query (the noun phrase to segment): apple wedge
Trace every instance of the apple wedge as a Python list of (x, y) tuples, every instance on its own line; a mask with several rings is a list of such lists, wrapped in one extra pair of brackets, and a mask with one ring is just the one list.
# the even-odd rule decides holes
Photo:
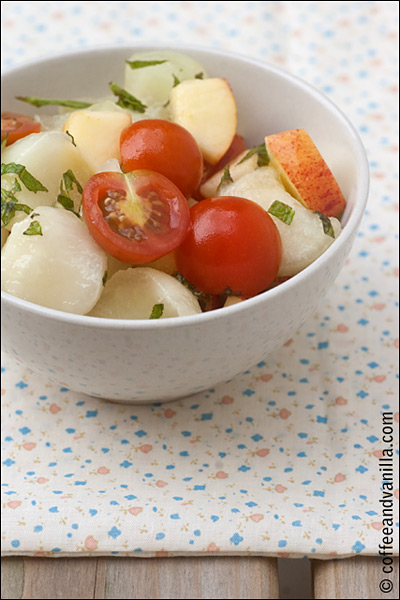
[(307, 208), (324, 214), (337, 217), (343, 213), (346, 205), (346, 201), (335, 178), (308, 133), (303, 129), (294, 129), (267, 136), (265, 142), (271, 165), (277, 170), (287, 191)]
[(228, 83), (225, 78), (210, 78), (208, 79), (197, 79), (185, 80), (171, 90), (169, 107), (172, 120), (184, 127), (193, 135), (201, 150), (205, 160), (211, 164), (216, 164), (229, 148), (236, 132), (237, 120), (237, 109), (235, 99)]
[[(227, 165), (230, 177), (227, 181), (236, 181), (241, 177), (257, 168), (257, 162), (258, 156), (254, 154), (243, 162), (241, 162), (249, 151), (245, 150)], [(220, 189), (223, 193), (224, 180), (223, 182), (224, 173), (226, 173), (226, 167), (224, 167), (208, 179), (201, 185), (200, 190), (201, 195), (205, 198), (217, 196)]]
[(120, 162), (120, 136), (123, 129), (131, 124), (131, 115), (125, 111), (102, 111), (80, 110), (70, 114), (63, 126), (63, 131), (72, 135), (75, 143), (80, 150), (83, 157), (93, 173), (97, 172), (108, 159), (116, 159)]

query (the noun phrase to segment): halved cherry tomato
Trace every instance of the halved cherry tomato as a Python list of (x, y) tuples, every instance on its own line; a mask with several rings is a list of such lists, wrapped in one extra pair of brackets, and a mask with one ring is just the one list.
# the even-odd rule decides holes
[(24, 137), (33, 133), (37, 133), (41, 131), (41, 124), (37, 121), (30, 117), (20, 114), (7, 112), (3, 112), (1, 115), (1, 143), (7, 136), (7, 146)]
[(209, 294), (220, 294), (228, 289), (245, 297), (251, 297), (262, 291), (266, 290), (276, 277), (281, 262), (282, 252), (281, 240), (277, 227), (266, 211), (257, 204), (244, 198), (227, 196), (203, 200), (192, 207), (190, 211), (192, 226), (183, 242), (175, 252), (177, 268), (185, 278), (200, 290)]
[(95, 241), (107, 252), (119, 260), (132, 264), (143, 264), (157, 259), (175, 249), (182, 241), (187, 232), (190, 222), (189, 210), (186, 198), (174, 184), (161, 174), (146, 170), (137, 170), (125, 175), (113, 172), (103, 172), (96, 174), (90, 178), (83, 190), (82, 203), (83, 214), (88, 228)]
[(122, 165), (126, 172), (138, 169), (147, 169), (161, 173), (173, 182), (187, 198), (198, 187), (203, 171), (203, 157), (195, 139), (186, 129), (175, 123), (160, 119), (148, 119), (135, 122), (122, 131), (120, 142)]

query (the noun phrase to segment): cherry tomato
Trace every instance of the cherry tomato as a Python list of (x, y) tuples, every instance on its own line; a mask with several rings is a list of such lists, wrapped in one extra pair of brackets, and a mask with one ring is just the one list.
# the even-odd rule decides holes
[(203, 168), (203, 158), (200, 150), (193, 136), (181, 126), (172, 122), (160, 119), (149, 119), (135, 122), (122, 131), (120, 142), (122, 165), (127, 172), (138, 169), (147, 169), (161, 173), (173, 182), (187, 198), (196, 189), (201, 179)]
[(266, 290), (276, 277), (280, 265), (282, 254), (281, 240), (277, 227), (266, 211), (257, 204), (244, 198), (226, 196), (203, 200), (192, 207), (190, 211), (192, 226), (183, 242), (175, 252), (177, 268), (189, 282), (205, 293), (212, 294), (220, 294), (228, 289), (245, 297), (251, 297), (262, 291)]
[(1, 115), (1, 143), (7, 136), (7, 146), (24, 137), (31, 134), (40, 132), (41, 128), (41, 124), (30, 117), (20, 114), (7, 112), (3, 112)]
[(113, 172), (101, 172), (91, 177), (84, 188), (82, 199), (82, 209), (86, 224), (93, 238), (105, 251), (121, 261), (133, 264), (143, 264), (157, 259), (173, 250), (182, 242), (190, 224), (190, 216), (187, 200), (176, 186), (163, 175), (147, 170), (137, 170), (125, 175)]

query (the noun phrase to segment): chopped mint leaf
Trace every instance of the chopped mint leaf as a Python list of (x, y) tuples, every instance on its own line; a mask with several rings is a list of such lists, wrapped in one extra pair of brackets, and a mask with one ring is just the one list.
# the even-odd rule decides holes
[(331, 236), (329, 237), (335, 238), (335, 233), (331, 222), (328, 216), (318, 211), (312, 211), (316, 214), (317, 214), (322, 222), (323, 226), (323, 230), (325, 234)]
[(154, 305), (151, 313), (149, 319), (158, 319), (162, 316), (164, 309), (164, 305), (163, 303), (159, 303)]
[(8, 134), (7, 134), (1, 143), (1, 150), (2, 152), (5, 147), (6, 147), (8, 138)]
[(233, 182), (233, 179), (230, 173), (229, 166), (224, 167), (224, 171), (217, 189), (218, 192), (222, 186), (223, 185), (230, 182)]
[(80, 217), (80, 213), (75, 211), (74, 203), (70, 196), (69, 192), (73, 190), (74, 183), (78, 192), (82, 195), (83, 189), (81, 185), (71, 170), (67, 170), (63, 175), (62, 179), (60, 183), (60, 193), (57, 197), (57, 202), (63, 206), (67, 210), (73, 212), (76, 216)]
[(203, 79), (204, 77), (204, 73), (202, 72), (197, 73), (194, 77), (194, 78), (199, 79)]
[(266, 148), (265, 142), (257, 146), (252, 148), (242, 159), (238, 164), (240, 164), (244, 162), (256, 153), (258, 155), (257, 164), (260, 167), (269, 165), (269, 157)]
[(68, 130), (65, 132), (71, 139), (72, 145), (76, 147), (76, 143), (75, 142), (74, 137)]
[(35, 97), (27, 97), (17, 96), (16, 99), (30, 104), (37, 107), (49, 106), (53, 105), (66, 107), (74, 109), (81, 109), (89, 107), (93, 104), (81, 101), (69, 100), (52, 99)]
[(279, 201), (274, 201), (269, 208), (267, 212), (279, 219), (286, 224), (290, 225), (292, 221), (295, 214), (295, 210), (290, 206)]
[(16, 197), (15, 198), (15, 193), (21, 191), (21, 187), (17, 179), (15, 178), (13, 186), (10, 190), (6, 190), (5, 188), (1, 188), (1, 215), (2, 227), (5, 227), (14, 217), (16, 212), (20, 211), (25, 213), (29, 215), (32, 210), (28, 205), (19, 203)]
[(29, 191), (33, 191), (35, 193), (39, 191), (43, 191), (47, 192), (49, 190), (44, 186), (26, 170), (26, 167), (22, 165), (14, 163), (10, 163), (6, 164), (2, 163), (1, 166), (1, 175), (9, 173), (14, 173), (18, 175), (20, 180), (25, 186)]
[(66, 191), (69, 191), (73, 189), (73, 184), (75, 184), (78, 190), (81, 195), (83, 193), (83, 189), (79, 182), (71, 170), (69, 170), (63, 174), (63, 179)]
[(203, 312), (206, 311), (211, 302), (212, 297), (208, 294), (206, 294), (198, 289), (190, 282), (178, 271), (175, 275), (176, 279), (186, 287), (197, 299)]
[(136, 60), (132, 61), (126, 60), (125, 62), (129, 65), (131, 69), (138, 69), (161, 64), (162, 64), (168, 61), (165, 59), (163, 60)]
[(178, 77), (174, 74), (173, 75), (173, 88), (180, 84), (181, 83)]
[(32, 221), (28, 228), (23, 232), (23, 235), (43, 235), (42, 229), (40, 224), (39, 221)]
[(137, 112), (144, 113), (147, 107), (143, 103), (128, 92), (119, 86), (114, 82), (110, 82), (109, 86), (111, 90), (118, 98), (117, 104), (123, 108)]

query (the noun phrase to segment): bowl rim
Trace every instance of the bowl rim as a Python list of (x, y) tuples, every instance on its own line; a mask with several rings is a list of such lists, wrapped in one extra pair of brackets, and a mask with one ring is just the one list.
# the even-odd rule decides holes
[(51, 56), (41, 56), (21, 64), (3, 69), (2, 77), (34, 66), (82, 55), (94, 54), (104, 52), (126, 51), (127, 55), (131, 52), (145, 50), (167, 50), (181, 52), (201, 53), (234, 59), (255, 65), (283, 78), (296, 85), (319, 101), (342, 122), (350, 136), (358, 170), (358, 191), (355, 203), (339, 236), (320, 257), (304, 269), (286, 281), (249, 299), (227, 307), (193, 315), (173, 317), (166, 319), (114, 319), (76, 314), (45, 307), (12, 295), (2, 290), (1, 295), (2, 301), (13, 305), (17, 308), (44, 318), (82, 327), (123, 330), (159, 330), (174, 327), (198, 325), (218, 319), (228, 318), (237, 313), (247, 310), (275, 297), (292, 290), (311, 277), (314, 272), (322, 269), (330, 259), (347, 241), (357, 230), (367, 204), (369, 187), (369, 166), (367, 154), (360, 136), (352, 123), (340, 108), (325, 94), (313, 85), (289, 71), (261, 59), (230, 51), (217, 48), (193, 44), (149, 42), (130, 45), (122, 44), (91, 46), (78, 50), (72, 50), (56, 53)]

